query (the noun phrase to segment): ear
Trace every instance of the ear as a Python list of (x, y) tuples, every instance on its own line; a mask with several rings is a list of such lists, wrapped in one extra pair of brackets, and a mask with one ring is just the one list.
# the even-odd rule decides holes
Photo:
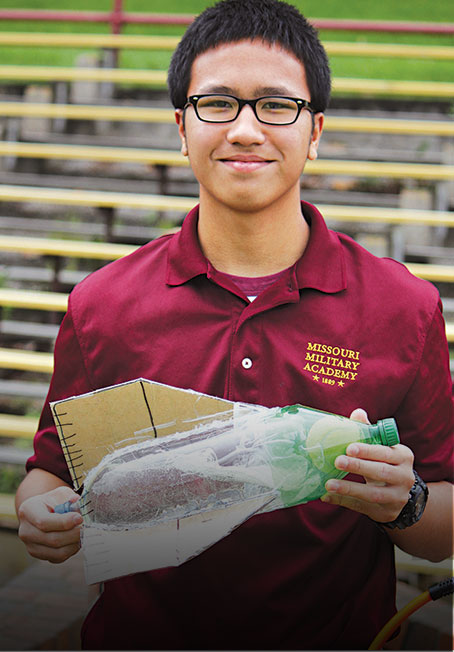
[(308, 160), (315, 160), (317, 157), (318, 147), (321, 137), (323, 129), (324, 121), (324, 113), (317, 113), (313, 115), (313, 126), (309, 148), (308, 155)]
[(178, 130), (181, 141), (182, 146), (181, 147), (181, 152), (183, 156), (188, 156), (187, 140), (186, 139), (184, 121), (184, 111), (181, 109), (176, 109), (175, 114), (175, 119), (178, 126)]

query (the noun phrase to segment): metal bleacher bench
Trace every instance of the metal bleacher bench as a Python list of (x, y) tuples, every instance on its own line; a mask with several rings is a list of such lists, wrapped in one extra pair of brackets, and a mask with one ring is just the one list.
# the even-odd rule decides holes
[[(118, 122), (124, 121), (152, 123), (164, 123), (171, 124), (175, 123), (174, 110), (167, 108), (113, 105), (94, 105), (30, 102), (0, 101), (0, 116), (7, 117), (32, 117), (61, 118), (77, 120), (110, 120)], [(370, 133), (449, 136), (454, 136), (454, 121), (440, 120), (363, 117), (338, 116), (327, 114), (324, 126), (324, 131), (363, 132)]]
[[(112, 243), (1, 235), (0, 233), (0, 251), (14, 252), (23, 255), (50, 256), (76, 258), (86, 258), (106, 261), (113, 260), (131, 253), (138, 247), (131, 245)], [(394, 209), (381, 209), (324, 205), (320, 207), (327, 219), (354, 221), (381, 221), (399, 224), (403, 223), (454, 226), (454, 216), (453, 212)], [(102, 193), (86, 191), (78, 191), (74, 193), (60, 190), (20, 188), (14, 186), (10, 188), (20, 193), (36, 190), (30, 198), (41, 199), (45, 195), (55, 193), (54, 199), (58, 202), (72, 199), (79, 203), (90, 199), (116, 206), (127, 205), (129, 201), (135, 202), (137, 198), (142, 200), (143, 207), (147, 199), (154, 206), (163, 199), (167, 201), (167, 207), (174, 198), (180, 208), (183, 202), (187, 210), (196, 203), (194, 198), (176, 198), (148, 195), (128, 197), (128, 193)], [(65, 311), (67, 306), (67, 295), (55, 292), (45, 292), (0, 288), (0, 305), (44, 310)], [(416, 275), (427, 280), (450, 283), (454, 282), (454, 266), (408, 263), (407, 267)], [(175, 232), (175, 228), (163, 230), (163, 233)]]
[[(50, 47), (97, 48), (106, 50), (125, 49), (174, 50), (180, 37), (162, 36), (110, 35), (90, 34), (71, 34), (8, 32), (0, 32), (0, 46), (38, 47), (45, 46)], [(17, 66), (5, 65), (0, 67), (0, 79), (7, 79), (37, 81), (71, 81), (75, 80), (121, 82), (132, 84), (137, 83), (165, 88), (167, 71), (157, 71), (111, 68), (74, 68), (35, 66)], [(401, 81), (336, 78), (333, 84), (333, 93), (374, 94), (390, 96), (450, 97), (454, 96), (454, 84), (439, 82), (411, 82)], [(422, 46), (399, 44), (360, 43), (334, 42), (326, 41), (324, 44), (329, 55), (384, 57), (395, 57), (444, 60), (454, 59), (454, 49), (449, 46)]]
[[(108, 192), (0, 184), (0, 202), (44, 202), (57, 205), (92, 206), (103, 208), (133, 208), (186, 213), (198, 200), (194, 197), (179, 197), (121, 192)], [(159, 166), (185, 166), (188, 162), (176, 152), (151, 149), (103, 147), (0, 141), (0, 155), (5, 157), (139, 162)], [(134, 121), (148, 123), (174, 123), (174, 112), (170, 109), (124, 106), (77, 105), (28, 102), (0, 101), (0, 117), (42, 117), (73, 120)], [(0, 80), (64, 82), (82, 81), (124, 83), (162, 89), (166, 86), (167, 71), (111, 68), (106, 65), (94, 68), (21, 65), (0, 65)], [(171, 50), (176, 47), (179, 37), (113, 35), (0, 32), (0, 46), (82, 48)], [(307, 164), (307, 174), (325, 174), (443, 180), (454, 180), (454, 165), (357, 161), (318, 160)], [(134, 251), (136, 246), (43, 238), (23, 238), (0, 235), (0, 250), (30, 255), (113, 260)], [(345, 222), (366, 222), (454, 227), (454, 213), (441, 211), (326, 205), (319, 207), (327, 219)], [(333, 82), (333, 95), (427, 98), (453, 98), (454, 83), (335, 78)], [(326, 131), (454, 136), (454, 122), (446, 120), (410, 120), (327, 115), (325, 126)], [(449, 46), (422, 46), (369, 43), (324, 42), (328, 55), (334, 55), (454, 60), (454, 48)], [(65, 313), (69, 296), (63, 293), (0, 288), (0, 306)], [(49, 376), (53, 367), (52, 354), (25, 350), (0, 348), (0, 368), (22, 370)], [(0, 413), (0, 437), (31, 441), (37, 428), (39, 418)], [(432, 281), (454, 282), (454, 266), (407, 264), (412, 273)], [(0, 522), (17, 527), (13, 495), (0, 494)], [(421, 561), (399, 556), (398, 565), (416, 572), (434, 573), (433, 566)], [(448, 342), (454, 343), (454, 323), (447, 323)], [(451, 573), (443, 567), (440, 572)]]
[[(185, 167), (189, 165), (188, 159), (176, 151), (143, 148), (79, 145), (38, 143), (7, 141), (0, 141), (0, 156), (8, 156), (32, 158), (108, 161), (113, 162), (141, 163), (149, 165)], [(319, 175), (341, 175), (367, 177), (409, 178), (431, 180), (454, 180), (454, 165), (414, 163), (404, 163), (319, 159), (315, 161), (308, 161), (306, 167), (306, 174)]]
[[(119, 34), (48, 33), (43, 32), (0, 32), (0, 46), (36, 47), (45, 46), (49, 47), (78, 48), (169, 50), (175, 49), (180, 39), (178, 36), (131, 35)], [(444, 60), (454, 60), (454, 49), (450, 46), (441, 46), (356, 42), (332, 41), (324, 41), (324, 47), (330, 55), (385, 57), (418, 58)]]
[[(179, 211), (186, 213), (197, 203), (197, 198), (176, 196), (88, 190), (59, 188), (45, 188), (41, 187), (0, 184), (0, 201), (25, 202), (43, 202), (54, 204), (106, 207), (113, 208), (130, 208)], [(348, 206), (324, 204), (318, 206), (328, 220), (363, 222), (379, 222), (393, 224), (423, 224), (435, 226), (454, 226), (454, 214), (449, 211), (365, 207), (359, 206)], [(2, 236), (2, 242), (7, 243), (6, 236)]]
[[(141, 85), (158, 89), (166, 89), (167, 70), (154, 70), (111, 68), (93, 68), (54, 66), (24, 65), (0, 65), (0, 80), (31, 82), (45, 81), (52, 82), (64, 81), (68, 82), (79, 81), (122, 83), (130, 85)], [(454, 94), (454, 83), (448, 82), (406, 81), (379, 79), (366, 79), (339, 77), (333, 79), (332, 95), (344, 94), (389, 97), (400, 97), (451, 98)]]

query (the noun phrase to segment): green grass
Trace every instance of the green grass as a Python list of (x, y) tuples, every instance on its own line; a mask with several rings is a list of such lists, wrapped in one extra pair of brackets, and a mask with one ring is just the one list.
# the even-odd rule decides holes
[[(322, 3), (317, 0), (293, 0), (293, 4), (302, 10), (307, 17), (382, 20), (400, 20), (438, 22), (454, 22), (454, 3), (443, 0), (382, 0), (378, 3), (367, 3), (362, 0), (326, 0)], [(340, 56), (330, 57), (333, 76), (347, 77), (396, 79), (429, 81), (452, 81), (453, 62), (419, 59), (384, 58)], [(71, 66), (82, 51), (78, 49), (5, 47), (0, 49), (0, 59), (3, 64), (32, 64)], [(440, 44), (454, 46), (454, 36), (440, 35), (321, 31), (321, 40), (364, 41), (390, 43), (408, 43), (424, 45), (435, 45)], [(60, 0), (0, 0), (0, 8), (61, 9), (74, 10), (109, 11), (113, 0)], [(197, 13), (213, 3), (205, 0), (149, 0), (124, 0), (124, 10), (132, 12)], [(3, 21), (1, 30), (109, 33), (109, 27), (104, 24)], [(123, 51), (120, 55), (120, 65), (127, 68), (146, 68), (165, 69), (170, 59), (169, 52)], [(124, 33), (135, 34), (182, 34), (185, 27), (169, 26), (129, 25), (124, 27)]]

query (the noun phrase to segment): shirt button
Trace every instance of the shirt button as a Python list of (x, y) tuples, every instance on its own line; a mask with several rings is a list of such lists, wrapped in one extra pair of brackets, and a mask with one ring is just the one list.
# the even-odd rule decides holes
[(241, 363), (244, 369), (250, 369), (252, 366), (252, 360), (249, 358), (247, 357), (242, 360), (242, 363)]

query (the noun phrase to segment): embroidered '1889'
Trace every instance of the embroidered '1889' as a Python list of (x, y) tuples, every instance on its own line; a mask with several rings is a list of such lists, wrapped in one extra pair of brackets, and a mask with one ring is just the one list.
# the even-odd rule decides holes
[(331, 345), (318, 343), (308, 342), (306, 353), (304, 370), (313, 373), (312, 379), (316, 382), (321, 382), (325, 384), (332, 385), (336, 384), (341, 387), (345, 386), (345, 381), (355, 381), (358, 375), (358, 371), (360, 364), (360, 352), (349, 349)]

